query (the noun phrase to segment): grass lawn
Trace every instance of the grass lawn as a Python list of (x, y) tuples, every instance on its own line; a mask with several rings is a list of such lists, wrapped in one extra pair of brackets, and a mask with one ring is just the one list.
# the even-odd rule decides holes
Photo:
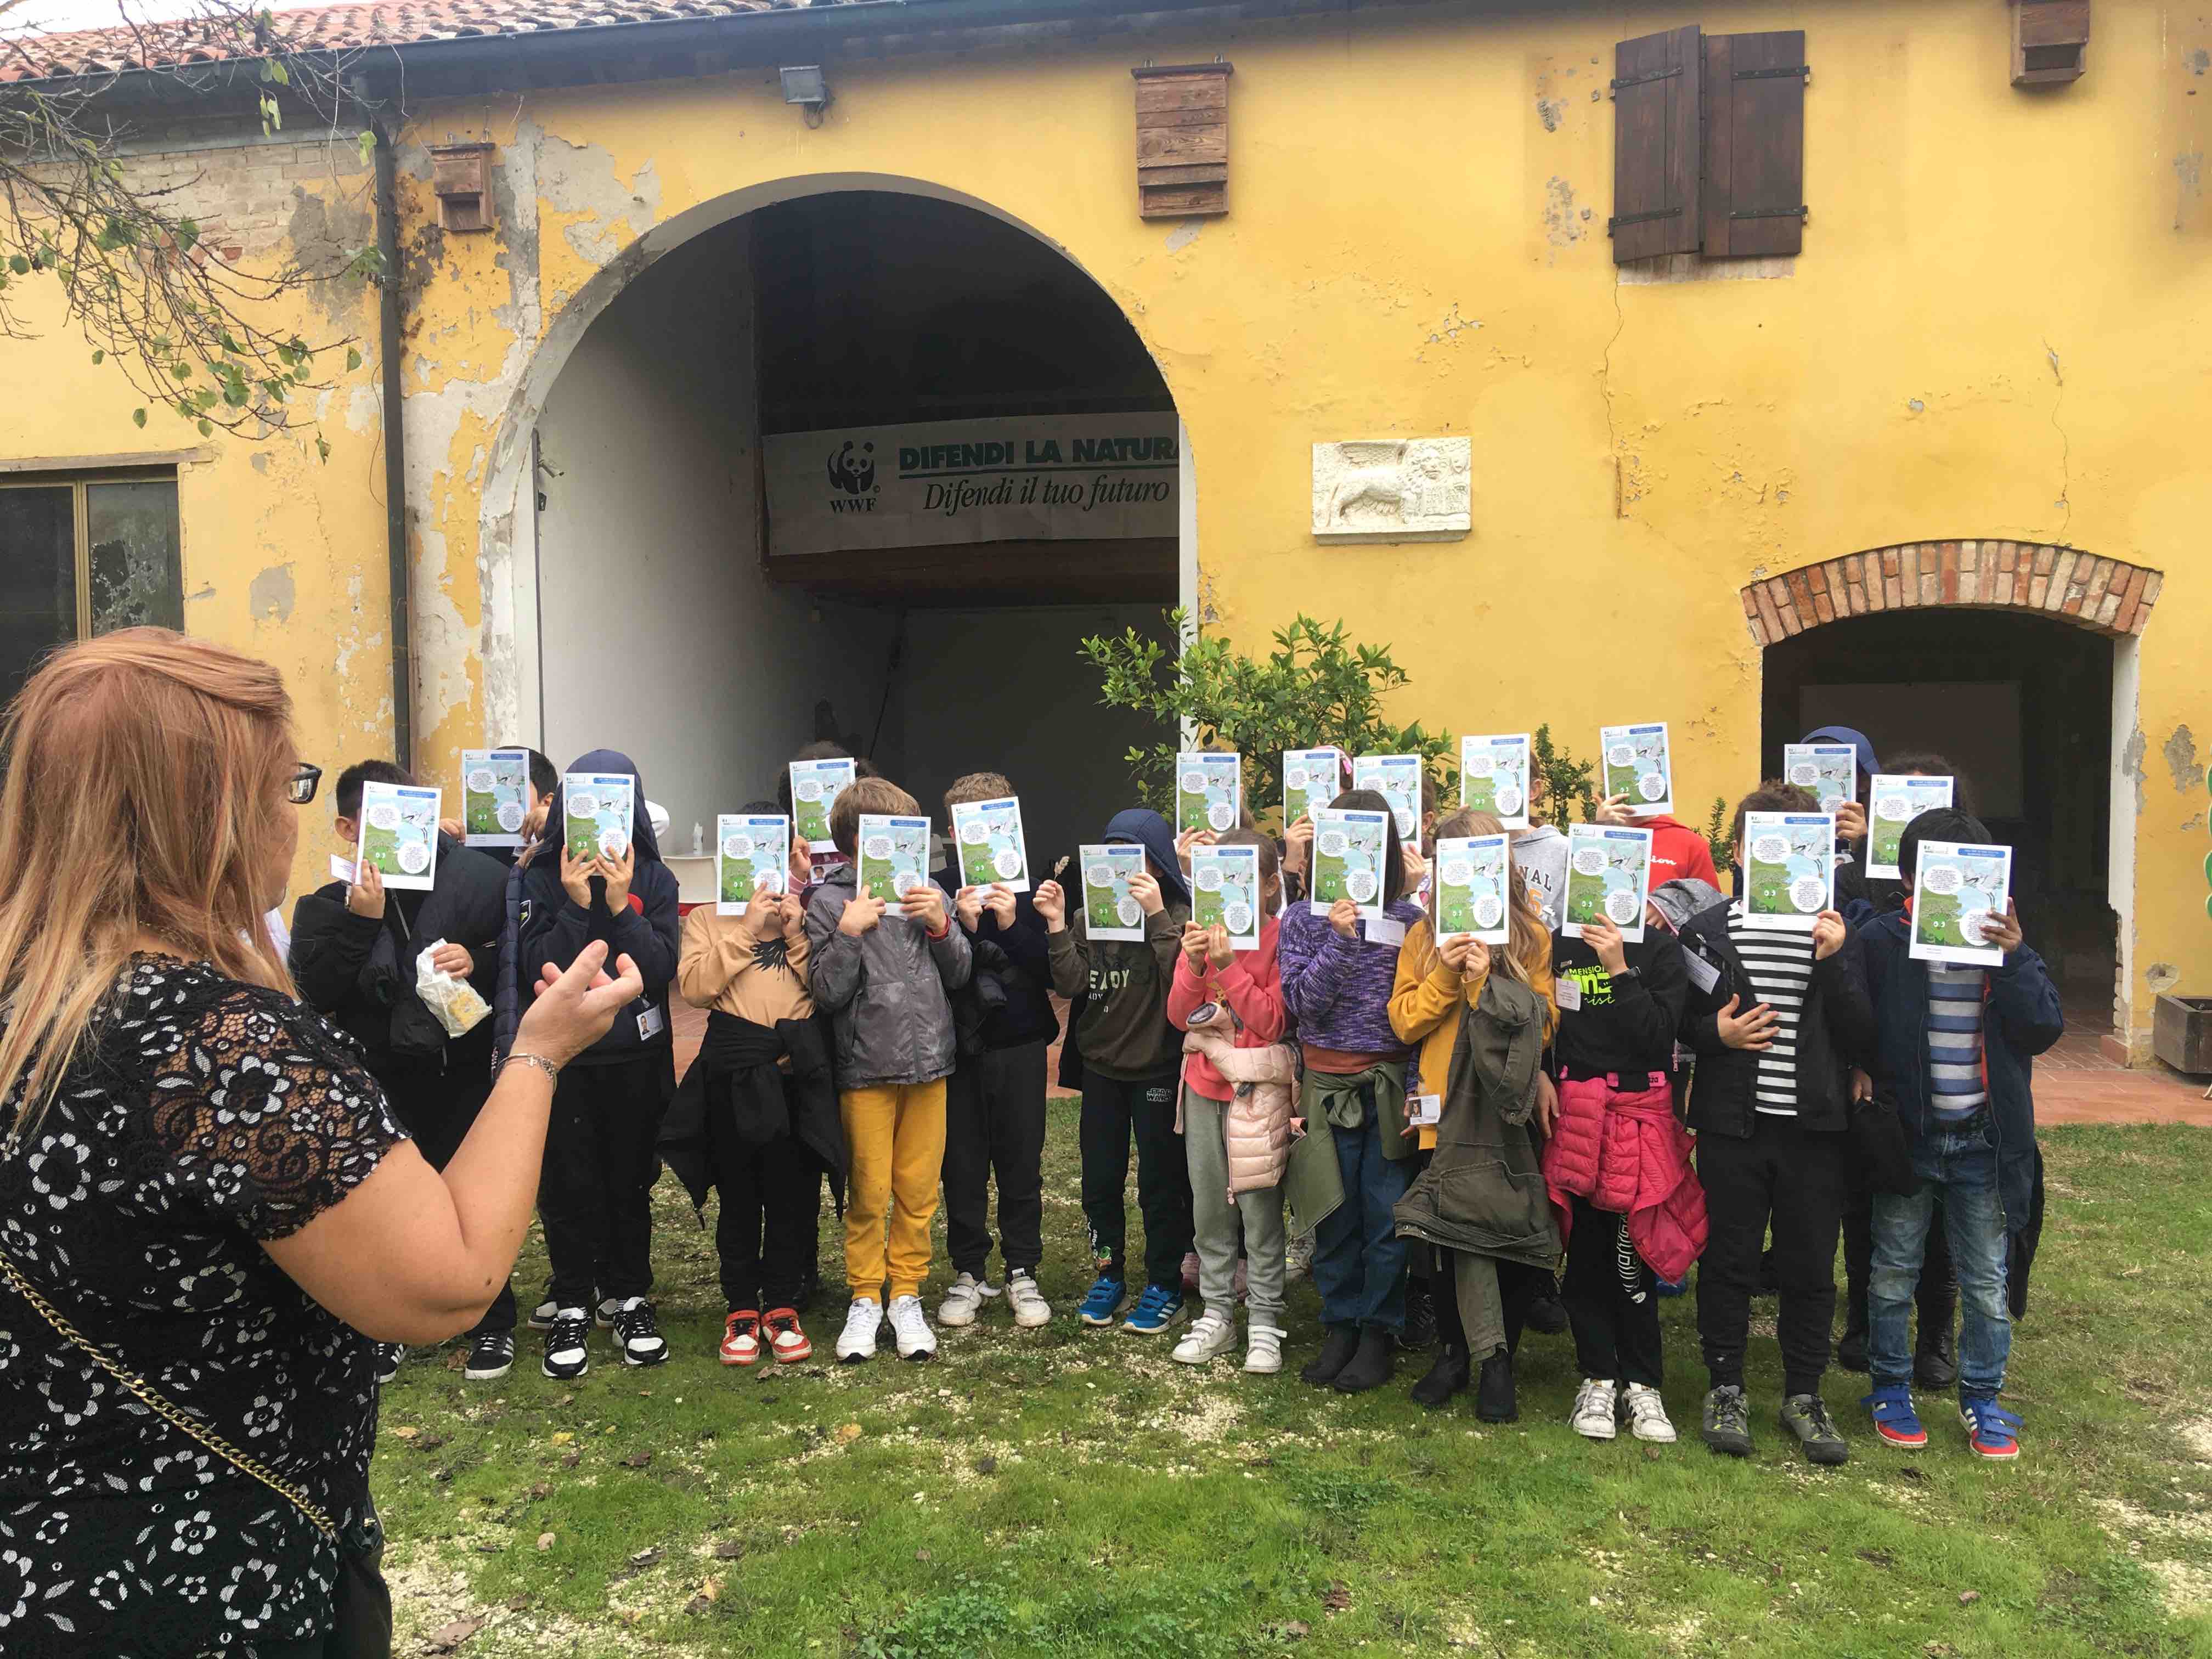
[[(1784, 1446), (1773, 1343), (1753, 1340), (1754, 1458), (1717, 1459), (1693, 1439), (1702, 1382), (1688, 1297), (1667, 1304), (1670, 1407), (1685, 1444), (1585, 1443), (1564, 1426), (1575, 1379), (1568, 1340), (1531, 1335), (1522, 1351), (1520, 1425), (1480, 1426), (1468, 1396), (1429, 1413), (1404, 1395), (1426, 1358), (1409, 1356), (1398, 1384), (1353, 1400), (1304, 1387), (1294, 1375), (1318, 1343), (1310, 1284), (1294, 1285), (1289, 1370), (1273, 1380), (1175, 1366), (1166, 1340), (1082, 1331), (1072, 1316), (1085, 1273), (1072, 1102), (1055, 1102), (1047, 1159), (1048, 1328), (1018, 1334), (1000, 1301), (929, 1364), (825, 1363), (842, 1311), (840, 1254), (825, 1244), (826, 1308), (807, 1319), (818, 1359), (800, 1368), (726, 1371), (713, 1358), (722, 1313), (711, 1247), (672, 1180), (660, 1185), (659, 1304), (677, 1357), (658, 1370), (626, 1371), (596, 1336), (591, 1375), (572, 1385), (544, 1381), (532, 1333), (502, 1382), (465, 1384), (449, 1353), (416, 1353), (385, 1394), (375, 1490), (387, 1525), (402, 1655), (442, 1650), (468, 1623), (461, 1655), (1260, 1656), (1334, 1653), (1981, 1655), (2212, 1654), (2212, 1404), (2193, 1389), (2212, 1353), (2212, 1131), (2183, 1128), (2060, 1128), (2045, 1133), (2051, 1210), (2008, 1398), (2027, 1419), (2024, 1457), (2009, 1468), (1973, 1461), (1953, 1413), (1930, 1412), (1931, 1448), (1914, 1456), (1875, 1444), (1856, 1406), (1863, 1379), (1831, 1372), (1826, 1397), (1854, 1446), (1847, 1468), (1817, 1472)], [(526, 1304), (544, 1278), (534, 1244), (517, 1282)]]

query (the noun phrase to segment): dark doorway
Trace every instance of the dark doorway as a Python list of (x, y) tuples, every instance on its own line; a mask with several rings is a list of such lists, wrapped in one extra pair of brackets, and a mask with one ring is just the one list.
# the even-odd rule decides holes
[(2118, 922), (2108, 900), (2112, 645), (2107, 638), (2039, 615), (1963, 607), (1858, 617), (1818, 627), (1767, 647), (1764, 659), (1763, 755), (1766, 776), (1779, 775), (1782, 745), (1826, 723), (1863, 730), (1884, 760), (1914, 750), (1946, 755), (1958, 769), (1964, 803), (2015, 852), (2015, 896), (2030, 938), (2063, 988), (2070, 1021), (2086, 1031), (2112, 1029)]

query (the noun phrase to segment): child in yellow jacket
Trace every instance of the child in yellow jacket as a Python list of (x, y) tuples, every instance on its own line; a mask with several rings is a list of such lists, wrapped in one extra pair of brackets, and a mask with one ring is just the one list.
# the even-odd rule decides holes
[[(1550, 935), (1541, 919), (1540, 900), (1527, 891), (1517, 866), (1510, 876), (1512, 913), (1510, 945), (1496, 949), (1463, 935), (1437, 945), (1432, 917), (1425, 917), (1410, 926), (1400, 951), (1389, 1012), (1393, 1030), (1403, 1042), (1419, 1044), (1418, 1071), (1423, 1093), (1444, 1094), (1462, 1017), (1477, 1001), (1493, 967), (1528, 983), (1543, 1000), (1546, 1042), (1557, 1025)], [(1455, 1289), (1456, 1266), (1448, 1251), (1419, 1249), (1413, 1255), (1412, 1270), (1427, 1272), (1438, 1331), (1438, 1356), (1430, 1370), (1410, 1392), (1424, 1406), (1440, 1407), (1469, 1384), (1473, 1366)], [(1499, 1261), (1507, 1317), (1510, 1342), (1516, 1343), (1528, 1303), (1546, 1288), (1540, 1272)], [(1436, 825), (1438, 840), (1504, 833), (1498, 819), (1489, 813), (1461, 810)], [(1547, 1128), (1553, 1098), (1548, 1078), (1540, 1083), (1539, 1114)], [(1417, 1129), (1423, 1156), (1434, 1150), (1437, 1130), (1431, 1124)]]

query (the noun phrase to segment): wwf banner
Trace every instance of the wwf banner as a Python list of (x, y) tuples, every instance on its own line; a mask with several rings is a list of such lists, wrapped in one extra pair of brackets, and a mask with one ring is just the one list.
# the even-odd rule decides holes
[(771, 556), (1015, 540), (1064, 540), (1174, 537), (1178, 528), (1176, 420), (1173, 413), (1028, 416), (769, 435), (763, 441)]

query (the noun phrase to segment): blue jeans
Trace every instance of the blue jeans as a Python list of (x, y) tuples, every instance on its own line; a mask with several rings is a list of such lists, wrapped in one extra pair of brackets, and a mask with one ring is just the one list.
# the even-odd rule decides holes
[(1871, 1270), (1869, 1291), (1869, 1361), (1875, 1388), (1909, 1384), (1913, 1365), (1908, 1324), (1931, 1220), (1940, 1193), (1948, 1239), (1959, 1281), (1962, 1317), (1959, 1350), (1960, 1398), (1994, 1398), (2002, 1388), (2012, 1337), (2006, 1283), (2008, 1246), (1995, 1152), (1978, 1123), (1953, 1128), (1933, 1127), (1917, 1139), (1912, 1154), (1917, 1188), (1909, 1197), (1879, 1192), (1873, 1196)]
[(1394, 1209), (1411, 1185), (1413, 1159), (1391, 1160), (1383, 1156), (1376, 1111), (1370, 1109), (1358, 1130), (1328, 1126), (1338, 1158), (1345, 1194), (1344, 1202), (1317, 1226), (1311, 1273), (1321, 1297), (1324, 1324), (1333, 1327), (1359, 1325), (1396, 1333), (1404, 1323), (1404, 1286), (1407, 1244), (1397, 1236)]

